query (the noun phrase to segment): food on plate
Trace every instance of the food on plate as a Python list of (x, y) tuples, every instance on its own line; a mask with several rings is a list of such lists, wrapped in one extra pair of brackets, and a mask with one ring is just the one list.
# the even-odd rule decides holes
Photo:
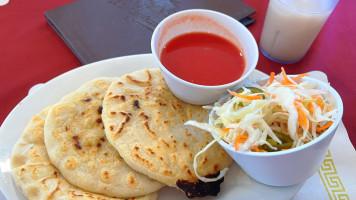
[(188, 127), (184, 126), (184, 122), (191, 120), (195, 120), (201, 122), (207, 120), (208, 114), (202, 107), (186, 103), (175, 97), (168, 88), (159, 69), (140, 70), (124, 76), (119, 80), (112, 83), (107, 92), (103, 102), (102, 118), (105, 126), (106, 136), (109, 141), (118, 151), (128, 165), (139, 172), (147, 175), (152, 178), (170, 186), (179, 188), (184, 191), (188, 197), (196, 197), (210, 195), (216, 195), (220, 190), (220, 184), (223, 180), (218, 172), (230, 166), (232, 160), (222, 147), (217, 144), (213, 145), (209, 150), (203, 153), (197, 161), (198, 164), (197, 169), (201, 176), (217, 177), (216, 181), (207, 183), (201, 182), (194, 173), (193, 162), (194, 156), (202, 149), (213, 140), (213, 137), (207, 132), (194, 127)]
[[(113, 199), (118, 200), (118, 198), (114, 198), (86, 191), (79, 188), (69, 183), (62, 175), (60, 171), (53, 166), (47, 154), (46, 147), (44, 143), (44, 134), (43, 132), (45, 121), (49, 108), (46, 108), (38, 114), (33, 117), (25, 129), (22, 136), (14, 146), (11, 156), (11, 165), (13, 177), (16, 184), (24, 195), (29, 199), (37, 200), (40, 199), (61, 199), (100, 200), (109, 200)], [(153, 193), (145, 196), (133, 198), (131, 199), (140, 200), (155, 200), (158, 195), (157, 191)]]
[(201, 122), (207, 119), (208, 113), (202, 107), (186, 103), (176, 98), (168, 88), (159, 69), (137, 71), (119, 78), (113, 77), (104, 77), (91, 80), (73, 92), (65, 96), (55, 104), (33, 117), (22, 136), (14, 147), (11, 157), (11, 164), (14, 179), (17, 185), (27, 198), (32, 199), (52, 198), (57, 199), (111, 199), (115, 198), (156, 199), (158, 195), (158, 190), (165, 184), (182, 189), (188, 197), (197, 197), (218, 194), (224, 175), (232, 160), (228, 154), (218, 144), (214, 145), (197, 160), (198, 166), (194, 168), (204, 177), (214, 179), (208, 183), (203, 182), (194, 174), (193, 159), (195, 155), (214, 139), (210, 134), (197, 128), (184, 126), (184, 122), (188, 120), (195, 120)]
[(250, 82), (236, 91), (229, 91), (230, 94), (227, 100), (222, 103), (217, 102), (214, 106), (210, 107), (214, 116), (211, 116), (211, 124), (192, 121), (185, 123), (209, 131), (217, 136), (215, 141), (221, 138), (237, 151), (246, 152), (269, 152), (285, 150), (301, 146), (315, 139), (328, 129), (332, 124), (337, 115), (337, 109), (333, 108), (334, 103), (328, 91), (319, 89), (315, 83), (311, 83), (306, 80), (302, 79), (306, 74), (292, 77), (287, 75), (282, 67), (282, 72), (276, 76), (272, 72), (268, 81), (263, 83), (257, 82)]
[(227, 39), (212, 33), (196, 32), (187, 33), (177, 36), (169, 41), (164, 46), (160, 55), (161, 62), (165, 68), (173, 74), (182, 79), (191, 83), (202, 85), (221, 85), (233, 82), (239, 79), (244, 73), (246, 62), (242, 50)]
[(87, 191), (103, 194), (108, 196), (126, 198), (145, 195), (156, 191), (165, 185), (161, 183), (153, 180), (146, 176), (131, 169), (124, 161), (116, 150), (107, 140), (105, 136), (104, 126), (101, 118), (102, 104), (106, 92), (111, 83), (117, 80), (117, 78), (103, 78), (105, 77), (92, 80), (82, 86), (78, 89), (64, 97), (50, 109), (46, 121), (44, 128), (44, 139), (49, 157), (53, 164), (70, 183)]

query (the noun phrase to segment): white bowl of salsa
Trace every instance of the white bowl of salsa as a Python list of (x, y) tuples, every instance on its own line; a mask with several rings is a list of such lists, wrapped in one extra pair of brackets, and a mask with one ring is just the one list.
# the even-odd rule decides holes
[(194, 9), (190, 10), (186, 10), (172, 14), (159, 23), (155, 29), (152, 36), (151, 45), (152, 52), (156, 62), (157, 62), (168, 86), (175, 96), (189, 103), (200, 105), (210, 104), (218, 100), (221, 94), (237, 85), (249, 76), (256, 67), (258, 59), (258, 48), (255, 39), (245, 26), (233, 18), (224, 14), (215, 11), (199, 9)]

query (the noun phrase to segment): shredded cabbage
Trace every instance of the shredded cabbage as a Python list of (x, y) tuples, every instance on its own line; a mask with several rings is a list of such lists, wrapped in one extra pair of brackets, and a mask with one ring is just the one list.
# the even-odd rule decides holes
[[(324, 90), (318, 89), (316, 84), (305, 81), (295, 80), (281, 73), (270, 79), (272, 82), (269, 81), (263, 85), (259, 85), (255, 82), (245, 85), (240, 93), (230, 92), (231, 95), (224, 104), (216, 103), (212, 106), (204, 106), (205, 109), (211, 109), (215, 115), (210, 117), (212, 124), (193, 121), (186, 122), (186, 125), (191, 125), (210, 132), (216, 136), (214, 140), (194, 157), (194, 169), (196, 174), (199, 179), (205, 182), (214, 181), (225, 174), (227, 169), (216, 178), (212, 179), (199, 176), (196, 169), (196, 158), (207, 149), (216, 141), (221, 139), (236, 150), (246, 152), (254, 152), (279, 151), (281, 146), (290, 143), (290, 148), (295, 148), (311, 141), (323, 133), (333, 122), (337, 114), (337, 110), (333, 107), (333, 103), (328, 90)], [(237, 139), (239, 135), (244, 135), (248, 138), (240, 143)], [(252, 90), (249, 86), (258, 88), (258, 92)], [(256, 95), (263, 97), (258, 99)], [(291, 140), (285, 141), (287, 137)]]

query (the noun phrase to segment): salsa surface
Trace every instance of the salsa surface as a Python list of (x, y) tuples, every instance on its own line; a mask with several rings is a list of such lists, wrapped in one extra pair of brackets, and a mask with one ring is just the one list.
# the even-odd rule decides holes
[(245, 68), (245, 59), (240, 49), (228, 40), (219, 36), (213, 34), (197, 32), (195, 33), (189, 33), (178, 36), (169, 41), (164, 47), (161, 53), (160, 59), (165, 68), (178, 77), (189, 82), (201, 85), (223, 85), (235, 81), (241, 77)]

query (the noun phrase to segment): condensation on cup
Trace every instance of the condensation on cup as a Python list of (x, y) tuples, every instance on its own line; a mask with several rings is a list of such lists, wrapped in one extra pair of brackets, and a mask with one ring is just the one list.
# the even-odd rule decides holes
[(263, 54), (270, 59), (277, 62), (289, 64), (291, 63), (295, 63), (302, 59), (306, 53), (331, 13), (338, 2), (338, 0), (270, 0), (260, 40), (260, 48)]

